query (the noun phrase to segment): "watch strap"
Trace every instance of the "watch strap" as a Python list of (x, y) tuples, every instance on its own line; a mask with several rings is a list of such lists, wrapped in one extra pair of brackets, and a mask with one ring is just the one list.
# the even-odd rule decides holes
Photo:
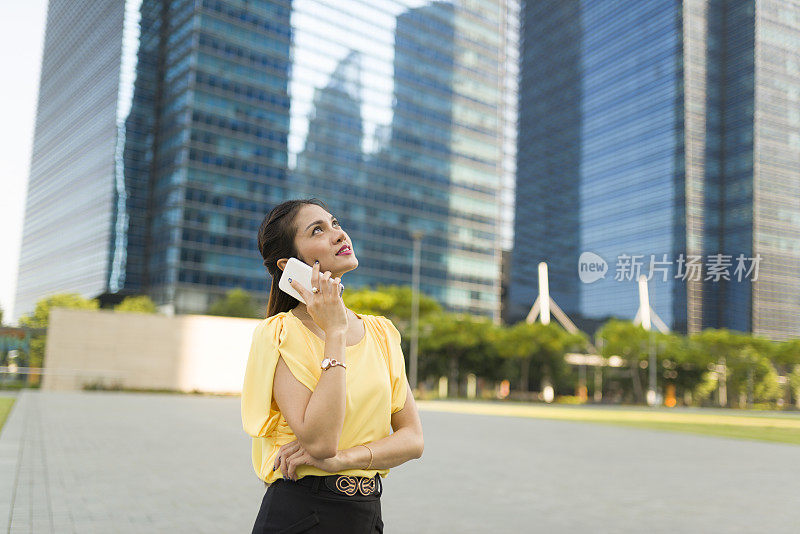
[(326, 370), (332, 367), (336, 366), (340, 366), (346, 369), (346, 365), (342, 362), (339, 362), (338, 360), (330, 358), (325, 358), (322, 362), (321, 369)]

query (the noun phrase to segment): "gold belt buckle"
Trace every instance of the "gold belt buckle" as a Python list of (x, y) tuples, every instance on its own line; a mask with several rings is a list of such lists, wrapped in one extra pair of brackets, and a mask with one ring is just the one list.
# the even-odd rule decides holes
[(343, 475), (339, 475), (335, 482), (336, 488), (349, 496), (354, 495), (357, 491), (363, 495), (367, 496), (373, 493), (376, 487), (376, 483), (374, 478), (358, 477)]

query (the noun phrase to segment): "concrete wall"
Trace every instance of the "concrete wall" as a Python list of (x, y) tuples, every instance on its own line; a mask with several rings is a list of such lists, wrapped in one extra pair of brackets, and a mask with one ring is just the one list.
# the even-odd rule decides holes
[(81, 310), (54, 308), (50, 315), (42, 388), (52, 390), (79, 390), (88, 384), (99, 382), (106, 386), (120, 385), (125, 388), (165, 389), (222, 393), (240, 393), (253, 332), (260, 320), (196, 315), (167, 316), (98, 310)]

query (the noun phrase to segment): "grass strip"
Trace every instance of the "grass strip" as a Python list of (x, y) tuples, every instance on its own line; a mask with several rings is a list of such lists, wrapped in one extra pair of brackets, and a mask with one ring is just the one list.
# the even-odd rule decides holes
[(649, 409), (636, 408), (630, 409), (621, 408), (607, 409), (592, 407), (569, 407), (519, 403), (513, 404), (475, 401), (474, 402), (421, 400), (417, 402), (420, 410), (536, 418), (608, 424), (639, 428), (650, 429), (762, 441), (795, 444), (800, 445), (800, 416), (779, 415), (771, 417), (762, 413), (754, 416), (736, 414), (672, 412), (665, 408)]
[(3, 426), (7, 418), (16, 399), (14, 397), (10, 397), (0, 396), (0, 431), (2, 431)]

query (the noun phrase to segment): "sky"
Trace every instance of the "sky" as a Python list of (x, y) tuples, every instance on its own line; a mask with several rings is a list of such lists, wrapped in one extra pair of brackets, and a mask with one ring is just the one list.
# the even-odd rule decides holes
[(22, 228), (38, 92), (40, 66), (46, 21), (47, 0), (2, 0), (0, 4), (0, 115), (3, 119), (0, 123), (0, 303), (6, 324), (11, 321), (22, 232)]

